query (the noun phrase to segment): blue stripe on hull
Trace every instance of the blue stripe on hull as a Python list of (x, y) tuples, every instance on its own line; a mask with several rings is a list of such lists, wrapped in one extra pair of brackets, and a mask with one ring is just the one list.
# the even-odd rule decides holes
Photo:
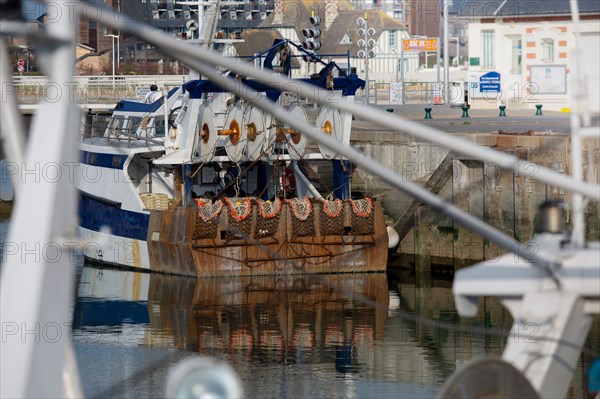
[(74, 311), (73, 320), (73, 328), (105, 326), (120, 326), (126, 323), (131, 324), (149, 324), (148, 306), (146, 302), (120, 301), (104, 301), (93, 298), (78, 298)]
[(111, 154), (101, 153), (97, 153), (85, 151), (80, 151), (80, 158), (81, 162), (88, 165), (101, 167), (113, 169), (123, 169), (124, 164), (128, 157), (127, 155)]
[(98, 231), (105, 226), (110, 227), (112, 234), (123, 237), (145, 241), (147, 238), (147, 232), (149, 220), (149, 215), (141, 213), (124, 210), (113, 204), (107, 203), (80, 193), (79, 206), (79, 212), (80, 226), (93, 231)]

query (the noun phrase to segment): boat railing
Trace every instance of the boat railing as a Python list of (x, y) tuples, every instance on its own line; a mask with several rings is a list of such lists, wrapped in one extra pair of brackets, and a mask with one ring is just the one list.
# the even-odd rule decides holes
[[(158, 145), (164, 144), (160, 139), (160, 132), (164, 133), (164, 121), (158, 117), (155, 121), (147, 116), (134, 117), (130, 116), (126, 118), (94, 113), (87, 113), (82, 119), (82, 127), (80, 131), (80, 141), (87, 139), (96, 139), (100, 140), (105, 139), (105, 144), (108, 146), (118, 143), (122, 144), (126, 143), (126, 147), (130, 147), (134, 144), (143, 141), (149, 144)], [(126, 120), (125, 126), (123, 126), (124, 120)]]

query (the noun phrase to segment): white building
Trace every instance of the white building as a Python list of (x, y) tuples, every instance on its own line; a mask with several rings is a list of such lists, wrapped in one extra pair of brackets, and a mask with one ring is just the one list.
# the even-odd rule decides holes
[[(502, 2), (466, 2), (459, 15), (468, 20), (469, 44), (469, 92), (473, 107), (497, 106), (498, 100), (508, 105), (525, 104), (533, 108), (535, 104), (542, 104), (544, 109), (569, 112), (572, 106), (573, 73), (575, 69), (574, 56), (574, 28), (571, 18), (568, 0), (532, 1), (507, 0)], [(600, 0), (579, 0), (581, 19), (579, 27), (582, 36), (579, 45), (581, 49), (580, 65), (588, 83), (588, 104), (592, 112), (600, 112)], [(495, 92), (497, 79), (490, 72), (500, 73), (500, 94)]]

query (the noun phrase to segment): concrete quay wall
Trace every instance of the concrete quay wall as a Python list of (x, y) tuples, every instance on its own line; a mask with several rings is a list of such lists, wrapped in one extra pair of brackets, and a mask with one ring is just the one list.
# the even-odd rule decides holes
[[(494, 163), (467, 159), (435, 144), (420, 141), (396, 132), (375, 132), (364, 130), (353, 133), (352, 144), (366, 154), (406, 177), (407, 181), (413, 181), (432, 189), (448, 201), (520, 241), (525, 241), (534, 236), (538, 207), (545, 199), (561, 199), (570, 205), (571, 194), (535, 179), (535, 173), (539, 165), (570, 175), (570, 141), (568, 135), (514, 135), (457, 133), (452, 135), (512, 154), (532, 163), (528, 173), (519, 175), (511, 170), (502, 170)], [(481, 260), (496, 257), (504, 251), (449, 219), (435, 212), (425, 205), (414, 202), (411, 197), (391, 188), (363, 169), (357, 168), (352, 177), (352, 190), (380, 197), (386, 213), (403, 236), (399, 250), (401, 267), (414, 267), (419, 271), (428, 271), (440, 267), (444, 273)], [(586, 181), (598, 183), (600, 179), (600, 143), (598, 139), (584, 139), (583, 144), (583, 175)], [(589, 240), (600, 240), (599, 203), (590, 201), (586, 208), (586, 233)], [(444, 161), (451, 164), (446, 173), (434, 174)], [(567, 210), (567, 224), (571, 213)]]

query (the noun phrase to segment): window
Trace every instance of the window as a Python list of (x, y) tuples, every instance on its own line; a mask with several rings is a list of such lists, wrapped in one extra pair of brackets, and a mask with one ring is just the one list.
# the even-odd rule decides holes
[(543, 51), (542, 62), (550, 63), (554, 62), (554, 40), (549, 38), (546, 38), (542, 40), (542, 49)]
[(520, 37), (516, 38), (516, 37), (511, 39), (512, 46), (511, 51), (511, 74), (522, 74), (522, 41)]
[(396, 31), (392, 30), (393, 31), (389, 31), (389, 45), (390, 49), (395, 50), (396, 46)]
[(482, 30), (482, 68), (487, 69), (495, 69), (494, 48), (494, 44), (495, 34), (494, 30)]

